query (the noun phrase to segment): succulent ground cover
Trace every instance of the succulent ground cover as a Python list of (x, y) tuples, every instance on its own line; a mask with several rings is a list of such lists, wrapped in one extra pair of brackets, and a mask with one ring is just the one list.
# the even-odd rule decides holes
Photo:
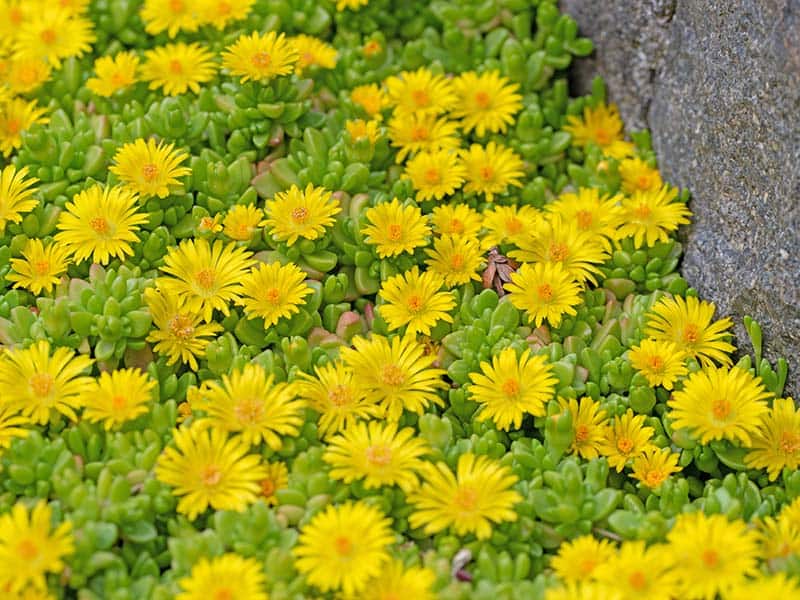
[(646, 132), (626, 132), (599, 79), (590, 96), (570, 98), (565, 70), (593, 47), (551, 0), (426, 1), (350, 0), (0, 0), (0, 595), (4, 598), (243, 600), (323, 598), (364, 599), (723, 599), (800, 597), (800, 413), (783, 392), (787, 365), (763, 360), (760, 327), (746, 321), (755, 354), (735, 360), (731, 324), (681, 278), (678, 228), (691, 222), (689, 193), (662, 181)]

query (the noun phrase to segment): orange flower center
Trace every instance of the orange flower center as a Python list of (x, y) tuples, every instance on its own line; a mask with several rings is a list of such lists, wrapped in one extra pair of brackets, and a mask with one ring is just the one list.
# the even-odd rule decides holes
[(122, 72), (118, 71), (111, 76), (111, 82), (113, 86), (118, 87), (122, 87), (127, 84), (127, 77)]
[(369, 40), (363, 47), (363, 54), (368, 57), (370, 57), (377, 53), (381, 51), (381, 47), (380, 43), (375, 40)]
[(591, 228), (593, 223), (593, 216), (591, 212), (585, 210), (581, 210), (576, 213), (576, 220), (580, 230), (587, 230)]
[(425, 171), (424, 176), (425, 182), (432, 186), (441, 182), (441, 176), (439, 170), (435, 168), (430, 168)]
[(273, 287), (268, 289), (265, 294), (266, 301), (273, 305), (277, 306), (280, 302), (280, 292), (277, 288)]
[(178, 75), (183, 73), (183, 66), (181, 62), (176, 59), (172, 59), (169, 64), (169, 69), (171, 73)]
[(462, 510), (465, 511), (472, 511), (476, 509), (478, 500), (478, 494), (476, 490), (469, 486), (463, 485), (459, 489), (455, 495), (454, 500), (454, 504)]
[(221, 481), (222, 477), (222, 472), (217, 466), (213, 465), (209, 465), (203, 470), (202, 477), (202, 483), (207, 487), (212, 487), (217, 485)]
[(506, 231), (510, 234), (516, 234), (522, 231), (523, 226), (522, 222), (518, 219), (513, 217), (506, 221)]
[(411, 137), (412, 141), (419, 142), (428, 140), (429, 134), (427, 128), (420, 126), (416, 126), (412, 128)]
[(463, 255), (454, 255), (451, 259), (450, 263), (453, 270), (459, 270), (463, 268), (465, 262)]
[(24, 539), (17, 544), (17, 552), (21, 557), (27, 561), (31, 561), (37, 557), (39, 553), (38, 549), (36, 545), (32, 540)]
[(155, 164), (151, 163), (146, 163), (142, 168), (142, 174), (146, 182), (150, 182), (154, 181), (158, 176), (159, 172), (158, 168)]
[(636, 571), (629, 576), (629, 583), (632, 588), (636, 590), (644, 590), (647, 586), (647, 580), (645, 575), (640, 571)]
[(399, 241), (402, 236), (402, 226), (398, 224), (394, 223), (388, 226), (387, 231), (387, 237), (392, 241)]
[(214, 596), (213, 595), (214, 600), (234, 600), (234, 594), (231, 589), (226, 587), (227, 588), (221, 588), (215, 591)]
[(510, 378), (503, 383), (501, 387), (504, 394), (509, 397), (513, 397), (517, 396), (520, 390), (520, 385), (518, 379)]
[(731, 406), (730, 402), (724, 399), (718, 399), (713, 401), (711, 406), (714, 417), (718, 420), (724, 420), (730, 415), (731, 411)]
[(50, 265), (49, 261), (45, 260), (35, 261), (32, 265), (34, 272), (38, 275), (45, 275), (49, 273), (50, 269)]
[(411, 96), (415, 104), (420, 107), (424, 107), (428, 106), (430, 102), (430, 98), (428, 93), (424, 90), (415, 90), (411, 92)]
[(719, 557), (718, 553), (714, 550), (705, 550), (702, 554), (701, 558), (704, 563), (710, 568), (716, 567), (719, 563)]
[(121, 410), (126, 407), (127, 401), (125, 397), (120, 395), (116, 395), (112, 397), (111, 403), (112, 407), (116, 410)]
[(269, 497), (273, 495), (276, 490), (276, 485), (272, 479), (268, 478), (261, 481), (260, 484), (262, 495), (265, 497)]
[(209, 269), (202, 269), (195, 275), (195, 279), (198, 285), (202, 288), (206, 290), (212, 290), (214, 286), (215, 280), (215, 275), (213, 270)]
[(659, 356), (651, 356), (648, 360), (648, 367), (655, 372), (662, 372), (664, 367), (664, 360)]
[(212, 229), (216, 224), (216, 220), (211, 217), (207, 216), (200, 219), (200, 227), (204, 229)]
[(421, 298), (417, 295), (413, 295), (408, 298), (407, 303), (408, 310), (414, 313), (418, 313), (423, 307), (423, 302)]
[(633, 449), (634, 445), (633, 441), (630, 439), (625, 437), (621, 437), (617, 442), (617, 447), (619, 451), (623, 454), (628, 454)]
[(568, 257), (569, 253), (568, 249), (566, 245), (560, 242), (554, 242), (550, 244), (549, 252), (549, 256), (551, 261), (559, 262), (564, 260)]
[(608, 131), (602, 128), (597, 128), (595, 131), (595, 140), (600, 146), (604, 146), (610, 143), (611, 140), (611, 136)]
[(247, 424), (253, 424), (259, 421), (264, 412), (264, 404), (256, 398), (246, 398), (235, 405), (234, 412), (240, 423)]
[(450, 231), (453, 233), (463, 233), (465, 228), (463, 223), (460, 220), (453, 218), (450, 223)]
[(404, 383), (404, 373), (396, 365), (390, 364), (383, 367), (381, 371), (381, 379), (384, 384), (391, 386), (398, 386)]
[(693, 344), (697, 342), (699, 338), (699, 327), (695, 324), (688, 324), (685, 328), (683, 334), (683, 339), (685, 343)]
[(170, 10), (174, 13), (181, 13), (184, 9), (184, 4), (183, 0), (170, 0), (169, 4)]
[(339, 554), (343, 556), (347, 556), (351, 553), (353, 549), (353, 544), (347, 537), (339, 536), (334, 539), (333, 543), (335, 551)]
[(583, 574), (587, 576), (592, 573), (597, 565), (596, 561), (592, 559), (584, 559), (580, 564), (580, 569)]
[(577, 425), (575, 433), (575, 442), (582, 442), (586, 441), (589, 437), (589, 428), (585, 425)]
[(645, 203), (640, 203), (638, 207), (633, 211), (635, 216), (639, 218), (640, 220), (644, 220), (648, 219), (651, 214), (651, 210), (649, 206)]
[(269, 54), (265, 52), (257, 52), (251, 57), (251, 61), (253, 65), (257, 68), (264, 69), (270, 66), (271, 62), (271, 58)]
[(636, 186), (641, 190), (645, 191), (649, 189), (651, 185), (651, 179), (649, 175), (642, 174), (637, 178), (636, 182)]
[(17, 25), (21, 24), (23, 20), (23, 16), (22, 12), (19, 8), (15, 7), (9, 10), (8, 16), (9, 20), (12, 24)]
[(108, 222), (105, 218), (97, 216), (90, 219), (89, 223), (91, 228), (97, 233), (101, 235), (104, 235), (108, 233), (110, 228)]
[(40, 34), (40, 37), (43, 43), (47, 45), (52, 45), (56, 41), (57, 37), (57, 33), (52, 29), (48, 28), (43, 30)]
[(217, 8), (217, 13), (220, 15), (227, 15), (231, 13), (232, 7), (230, 3), (223, 1), (218, 3)]
[(349, 388), (344, 385), (337, 385), (328, 392), (328, 399), (334, 406), (339, 407), (345, 406), (349, 404), (351, 400), (351, 396)]
[(666, 479), (666, 475), (661, 471), (657, 469), (652, 469), (646, 472), (644, 481), (647, 486), (653, 488), (658, 487)]
[(316, 63), (314, 55), (310, 52), (306, 52), (301, 55), (300, 60), (301, 64), (306, 66)]
[(475, 102), (478, 107), (482, 109), (487, 109), (491, 103), (491, 99), (489, 95), (484, 91), (480, 91), (475, 94)]
[(791, 455), (800, 450), (800, 436), (797, 435), (790, 432), (784, 432), (781, 437), (779, 447), (784, 454)]
[(20, 132), (22, 126), (19, 120), (14, 118), (10, 118), (6, 123), (6, 128), (9, 133), (14, 136)]
[(191, 318), (186, 315), (181, 315), (179, 314), (170, 319), (168, 327), (172, 335), (181, 340), (187, 340), (193, 337), (194, 333), (194, 329)]
[(22, 83), (30, 85), (37, 81), (37, 71), (33, 68), (27, 67), (19, 73), (19, 77)]
[(371, 446), (366, 449), (366, 460), (370, 463), (379, 466), (386, 466), (391, 463), (392, 455), (391, 449), (385, 445), (379, 445), (377, 446)]
[(185, 419), (191, 416), (192, 412), (191, 405), (187, 402), (183, 402), (178, 405), (177, 409), (180, 416)]
[(34, 394), (40, 397), (45, 397), (50, 395), (53, 388), (54, 380), (52, 376), (46, 373), (36, 373), (29, 380), (29, 385)]
[(297, 223), (305, 223), (309, 215), (308, 209), (304, 207), (297, 207), (292, 210), (291, 214), (291, 218)]
[(537, 294), (540, 300), (545, 301), (550, 301), (553, 296), (553, 290), (550, 284), (545, 283), (537, 287)]
[(494, 169), (489, 165), (485, 165), (479, 169), (481, 178), (485, 181), (489, 181), (493, 178), (494, 174)]

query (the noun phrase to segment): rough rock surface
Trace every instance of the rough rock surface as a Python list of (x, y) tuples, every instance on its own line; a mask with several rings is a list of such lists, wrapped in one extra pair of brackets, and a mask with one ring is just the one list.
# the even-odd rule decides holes
[(767, 357), (786, 356), (790, 366), (788, 392), (800, 392), (800, 0), (561, 0), (562, 9), (576, 18), (582, 33), (594, 39), (596, 52), (573, 68), (573, 92), (585, 92), (595, 74), (602, 74), (607, 81), (610, 99), (618, 104), (628, 128), (649, 127), (664, 179), (692, 191), (694, 220), (686, 235), (683, 274), (704, 298), (715, 301), (721, 314), (730, 314), (737, 324), (737, 340), (743, 349), (748, 349), (741, 317), (749, 314), (762, 324)]

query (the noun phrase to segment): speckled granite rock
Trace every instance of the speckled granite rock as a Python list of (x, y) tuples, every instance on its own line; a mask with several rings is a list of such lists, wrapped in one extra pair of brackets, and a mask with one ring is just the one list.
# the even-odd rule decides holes
[(683, 272), (692, 285), (737, 322), (737, 337), (741, 345), (746, 337), (740, 320), (748, 313), (763, 325), (767, 356), (785, 355), (790, 365), (788, 391), (798, 395), (800, 384), (800, 0), (562, 0), (562, 9), (576, 17), (583, 34), (595, 40), (596, 53), (574, 68), (574, 91), (583, 92), (597, 72), (606, 78), (611, 99), (617, 103), (629, 128), (649, 127), (665, 179), (693, 191), (694, 223), (688, 231)]

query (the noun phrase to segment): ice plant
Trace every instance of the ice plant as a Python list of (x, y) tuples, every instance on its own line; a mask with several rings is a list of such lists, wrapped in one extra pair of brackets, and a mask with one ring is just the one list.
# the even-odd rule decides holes
[(606, 539), (599, 540), (590, 535), (583, 535), (566, 542), (559, 547), (558, 552), (552, 559), (550, 565), (561, 581), (568, 583), (580, 583), (596, 579), (600, 567), (604, 565), (614, 557), (616, 548)]
[(436, 578), (435, 573), (428, 568), (418, 567), (405, 567), (401, 561), (394, 559), (382, 569), (381, 574), (368, 582), (366, 589), (357, 596), (361, 600), (390, 600), (394, 598), (405, 598), (417, 600), (435, 600), (437, 596), (433, 589)]
[(72, 57), (79, 57), (91, 50), (91, 45), (96, 38), (93, 32), (93, 23), (84, 17), (76, 16), (67, 11), (52, 7), (48, 10), (38, 10), (29, 19), (24, 21), (16, 33), (15, 55), (19, 57), (44, 59), (55, 68), (59, 68), (63, 60)]
[(567, 117), (567, 124), (563, 129), (573, 136), (573, 144), (583, 147), (591, 143), (599, 146), (605, 154), (618, 159), (622, 159), (633, 154), (634, 145), (624, 140), (623, 126), (616, 105), (599, 105), (595, 107), (585, 107), (582, 117), (571, 115)]
[(261, 209), (251, 204), (247, 205), (236, 205), (229, 210), (224, 219), (223, 224), (223, 230), (226, 236), (237, 241), (250, 241), (259, 231), (259, 224), (263, 219), (263, 213)]
[(28, 94), (35, 91), (44, 83), (50, 79), (51, 73), (51, 67), (47, 62), (38, 57), (29, 57), (12, 60), (7, 74), (5, 77), (7, 85), (11, 92), (18, 94)]
[(644, 192), (638, 191), (622, 201), (622, 224), (618, 230), (618, 236), (623, 237), (629, 236), (633, 237), (635, 247), (645, 246), (652, 246), (657, 242), (667, 242), (670, 234), (677, 230), (680, 225), (688, 224), (691, 213), (686, 205), (677, 199), (678, 189), (664, 186), (659, 189)]
[(261, 497), (266, 504), (273, 507), (278, 502), (276, 494), (278, 490), (286, 489), (288, 486), (288, 470), (286, 464), (282, 462), (274, 462), (265, 465), (267, 472), (265, 478), (260, 481), (261, 491)]
[(389, 77), (385, 82), (390, 104), (394, 107), (394, 115), (440, 115), (452, 109), (456, 101), (456, 96), (452, 81), (442, 75), (433, 73), (425, 67), (421, 67), (415, 71), (404, 71), (395, 76)]
[(166, 31), (170, 38), (175, 38), (180, 31), (193, 32), (197, 30), (200, 24), (196, 3), (188, 0), (145, 0), (139, 12), (145, 25), (145, 31), (153, 36)]
[(51, 292), (54, 286), (59, 283), (68, 266), (67, 262), (71, 253), (71, 249), (56, 243), (51, 243), (45, 247), (39, 238), (28, 239), (22, 250), (22, 258), (14, 258), (10, 260), (12, 270), (4, 277), (9, 281), (14, 282), (15, 289), (21, 287), (29, 290), (38, 296), (43, 292)]
[(350, 93), (350, 97), (351, 101), (362, 109), (368, 117), (380, 120), (382, 119), (381, 111), (389, 105), (389, 101), (385, 93), (380, 87), (375, 84), (366, 84), (354, 88)]
[(764, 415), (757, 431), (753, 434), (750, 445), (751, 449), (745, 459), (746, 464), (752, 468), (767, 469), (770, 481), (777, 479), (783, 469), (796, 470), (800, 464), (800, 414), (792, 398), (775, 399), (769, 412)]
[(115, 154), (113, 159), (115, 164), (109, 167), (109, 171), (115, 174), (129, 190), (145, 198), (152, 196), (166, 198), (170, 193), (170, 187), (181, 185), (178, 178), (192, 173), (190, 168), (181, 165), (188, 157), (186, 153), (174, 149), (174, 144), (167, 144), (163, 140), (157, 143), (153, 138), (146, 140), (140, 138), (124, 145)]
[(468, 150), (462, 151), (462, 158), (466, 173), (465, 177), (464, 192), (469, 193), (483, 194), (487, 202), (493, 202), (495, 194), (503, 194), (511, 187), (521, 187), (524, 174), (524, 164), (520, 157), (511, 149), (490, 141), (485, 147), (478, 144), (471, 145)]
[(229, 71), (231, 75), (239, 77), (242, 84), (248, 81), (266, 82), (276, 77), (290, 74), (294, 69), (299, 57), (296, 46), (282, 34), (271, 31), (264, 34), (255, 31), (250, 35), (242, 34), (233, 45), (226, 48), (222, 55), (222, 66)]
[(266, 218), (262, 221), (261, 225), (267, 227), (273, 237), (277, 240), (292, 245), (300, 238), (311, 240), (316, 240), (324, 235), (325, 230), (334, 223), (334, 216), (340, 212), (341, 208), (338, 200), (332, 197), (331, 193), (324, 188), (308, 184), (303, 191), (293, 184), (288, 191), (277, 193), (273, 199), (266, 202), (265, 207)]
[(673, 474), (681, 470), (683, 468), (677, 465), (680, 455), (672, 452), (667, 448), (662, 449), (652, 446), (644, 449), (642, 453), (633, 459), (632, 470), (631, 476), (635, 479), (639, 480), (641, 484), (649, 488), (657, 488)]
[(399, 148), (395, 158), (396, 163), (403, 163), (407, 157), (412, 156), (421, 151), (430, 152), (441, 150), (453, 150), (459, 147), (461, 143), (458, 133), (458, 124), (445, 118), (434, 115), (415, 114), (401, 114), (393, 116), (388, 124), (388, 131), (392, 146)]
[(604, 435), (607, 425), (607, 412), (601, 408), (600, 404), (587, 396), (579, 400), (558, 398), (562, 411), (569, 411), (572, 416), (573, 439), (569, 450), (583, 458), (592, 459), (599, 456), (604, 443)]
[[(580, 188), (576, 193), (570, 192), (563, 193), (553, 202), (545, 206), (547, 210), (558, 215), (563, 223), (573, 223), (578, 230), (598, 234), (609, 241), (618, 239), (618, 228), (622, 222), (622, 210), (619, 204), (619, 196), (602, 195), (596, 188)], [(603, 243), (605, 247), (610, 249), (608, 243)]]
[(653, 448), (651, 441), (654, 434), (654, 428), (645, 425), (645, 415), (636, 415), (629, 408), (623, 415), (614, 417), (613, 422), (606, 428), (599, 452), (608, 458), (609, 466), (615, 468), (617, 472), (621, 472), (631, 459), (635, 459), (647, 450)]
[(646, 162), (638, 158), (629, 158), (621, 161), (619, 167), (619, 173), (622, 180), (622, 191), (628, 194), (632, 194), (636, 192), (645, 192), (656, 191), (662, 188), (663, 182), (659, 171), (651, 166)]
[(677, 594), (676, 581), (665, 545), (652, 545), (647, 547), (643, 541), (630, 541), (621, 545), (617, 554), (606, 558), (605, 562), (597, 567), (594, 573), (598, 582), (605, 585), (621, 594), (620, 600), (637, 600), (644, 597), (654, 600), (672, 600)]
[(245, 558), (233, 553), (228, 553), (211, 559), (203, 557), (194, 565), (190, 574), (177, 582), (182, 591), (176, 595), (176, 600), (203, 600), (207, 599), (222, 600), (268, 600), (265, 590), (265, 576), (262, 565), (255, 558)]
[(442, 278), (446, 286), (453, 287), (468, 283), (473, 280), (480, 281), (478, 272), (485, 263), (479, 242), (476, 238), (447, 235), (443, 235), (434, 239), (433, 247), (425, 250), (429, 257), (426, 263), (429, 272), (433, 273)]
[(109, 97), (121, 90), (128, 88), (138, 81), (139, 57), (131, 51), (122, 51), (113, 56), (104, 56), (97, 59), (94, 65), (95, 77), (88, 79), (86, 85), (88, 89), (98, 96)]
[(403, 204), (395, 197), (391, 202), (385, 202), (367, 209), (365, 213), (367, 224), (361, 231), (365, 236), (365, 241), (375, 246), (377, 254), (382, 258), (399, 255), (405, 252), (412, 252), (417, 247), (426, 245), (430, 230), (419, 208), (410, 204)]
[(245, 315), (249, 318), (262, 317), (266, 326), (273, 326), (282, 318), (286, 318), (301, 311), (299, 307), (305, 304), (305, 299), (313, 290), (305, 283), (306, 275), (293, 263), (282, 265), (278, 262), (269, 264), (262, 263), (242, 277), (241, 282), (242, 289), (240, 303), (244, 308)]
[(404, 176), (410, 180), (416, 192), (416, 200), (421, 201), (434, 199), (441, 200), (446, 196), (451, 195), (463, 185), (467, 174), (466, 167), (457, 152), (449, 150), (438, 150), (430, 152), (420, 152), (407, 162)]
[(453, 205), (439, 205), (434, 207), (430, 214), (430, 220), (435, 235), (458, 237), (464, 239), (477, 238), (483, 223), (483, 216), (465, 204), (455, 204)]
[(0, 456), (2, 456), (2, 450), (9, 448), (14, 439), (27, 437), (30, 428), (24, 427), (33, 423), (30, 419), (21, 415), (18, 410), (3, 405), (0, 409)]
[(219, 30), (223, 30), (232, 23), (246, 18), (251, 11), (255, 0), (201, 0), (199, 3), (199, 19), (202, 24), (210, 24)]
[(685, 364), (686, 354), (678, 345), (671, 341), (646, 339), (641, 341), (638, 345), (631, 348), (629, 358), (632, 366), (644, 375), (651, 386), (662, 386), (668, 390), (672, 390), (675, 382), (687, 374), (688, 370)]
[(293, 46), (297, 54), (297, 62), (295, 66), (295, 73), (301, 75), (307, 70), (315, 67), (327, 69), (332, 69), (336, 66), (337, 54), (336, 49), (316, 37), (301, 34), (288, 39), (290, 45)]
[(518, 93), (519, 85), (502, 76), (496, 71), (489, 71), (479, 75), (472, 71), (461, 74), (454, 82), (457, 99), (452, 111), (452, 116), (460, 119), (465, 132), (474, 131), (478, 137), (483, 137), (487, 132), (496, 133), (504, 133), (515, 121), (514, 116), (522, 107), (522, 96)]
[(199, 92), (202, 84), (207, 82), (214, 78), (217, 68), (210, 51), (198, 43), (188, 44), (181, 42), (154, 48), (145, 52), (144, 61), (140, 69), (141, 79), (147, 82), (151, 90), (161, 89), (164, 94), (172, 96), (183, 94), (189, 90), (195, 93)]
[(4, 103), (0, 103), (0, 153), (7, 157), (22, 145), (22, 139), (21, 134), (35, 124), (45, 124), (49, 122), (49, 118), (45, 116), (48, 110), (38, 106), (36, 100), (28, 101), (21, 98), (14, 98)]
[(525, 205), (521, 206), (506, 206), (494, 205), (483, 213), (483, 222), (487, 232), (482, 238), (483, 247), (487, 248), (505, 243), (511, 243), (518, 245), (524, 240), (530, 237), (531, 233), (537, 230), (541, 222), (542, 217), (540, 212), (534, 207)]
[(390, 330), (405, 327), (408, 333), (420, 333), (428, 336), (431, 330), (439, 321), (452, 322), (452, 316), (448, 313), (455, 305), (455, 300), (450, 292), (441, 290), (445, 281), (440, 275), (432, 271), (420, 272), (416, 265), (404, 274), (395, 275), (384, 282), (379, 292), (379, 297), (385, 301), (379, 308), (381, 315), (386, 319)]
[(545, 320), (552, 326), (559, 326), (564, 315), (576, 315), (576, 307), (580, 302), (579, 294), (582, 288), (559, 262), (540, 262), (533, 265), (527, 263), (520, 266), (518, 270), (511, 274), (511, 282), (504, 287), (510, 295), (510, 301), (515, 307), (527, 311), (529, 320), (539, 327)]
[(90, 421), (102, 423), (106, 430), (116, 428), (148, 411), (148, 406), (152, 399), (151, 392), (157, 384), (139, 369), (120, 369), (109, 372), (104, 372), (89, 386), (81, 393), (81, 403), (84, 407), (82, 417)]
[(38, 190), (35, 186), (39, 179), (33, 177), (28, 177), (29, 170), (26, 166), (18, 169), (13, 165), (8, 165), (0, 171), (0, 235), (4, 232), (7, 223), (18, 223), (22, 221), (22, 214), (31, 211), (40, 201), (32, 196)]

